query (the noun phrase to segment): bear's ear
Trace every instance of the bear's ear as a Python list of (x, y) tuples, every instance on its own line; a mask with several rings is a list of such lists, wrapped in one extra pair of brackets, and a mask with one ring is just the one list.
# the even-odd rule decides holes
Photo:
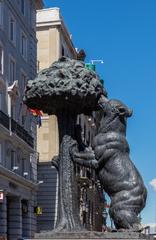
[(124, 107), (125, 106), (120, 106), (119, 108), (118, 106), (119, 115), (122, 116), (127, 117), (131, 117), (133, 112), (132, 110)]
[(119, 108), (118, 106), (119, 115), (122, 116), (126, 116), (127, 115), (126, 112), (127, 112), (125, 108), (126, 107), (121, 106)]

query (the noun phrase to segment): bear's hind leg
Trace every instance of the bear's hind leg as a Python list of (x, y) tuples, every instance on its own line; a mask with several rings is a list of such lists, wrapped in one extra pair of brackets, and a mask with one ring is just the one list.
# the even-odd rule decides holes
[(135, 210), (128, 209), (124, 209), (124, 207), (121, 209), (113, 207), (111, 207), (109, 212), (112, 219), (113, 219), (115, 227), (118, 229), (116, 230), (123, 231), (121, 230), (127, 231), (140, 232), (142, 229), (142, 227), (140, 223), (137, 214), (133, 211)]

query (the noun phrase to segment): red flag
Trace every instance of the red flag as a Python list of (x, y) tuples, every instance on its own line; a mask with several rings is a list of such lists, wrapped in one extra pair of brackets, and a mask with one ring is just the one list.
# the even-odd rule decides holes
[(43, 114), (41, 110), (35, 109), (30, 109), (29, 107), (29, 111), (35, 116), (43, 116)]

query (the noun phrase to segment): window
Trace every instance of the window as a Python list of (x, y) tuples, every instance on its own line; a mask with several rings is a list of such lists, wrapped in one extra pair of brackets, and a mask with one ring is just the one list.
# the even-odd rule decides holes
[(32, 4), (31, 10), (32, 8), (31, 13), (31, 23), (33, 30), (37, 31), (36, 30), (36, 10), (34, 6)]
[(15, 109), (15, 105), (11, 104), (11, 116), (15, 121), (16, 119), (16, 114)]
[(24, 91), (27, 81), (27, 77), (25, 73), (22, 71), (21, 76), (21, 91)]
[(15, 43), (16, 33), (15, 23), (15, 19), (12, 17), (10, 17), (10, 21), (9, 26), (10, 24), (10, 30), (9, 37), (12, 42)]
[(62, 54), (61, 52), (62, 56), (65, 56), (65, 51), (63, 45), (62, 47)]
[(40, 62), (41, 61), (37, 60), (37, 72), (39, 72), (40, 68)]
[(3, 4), (4, 3), (0, 2), (0, 28), (3, 24)]
[(11, 164), (11, 169), (12, 171), (15, 165), (16, 165), (15, 160), (15, 151), (11, 150), (11, 161), (10, 166)]
[(26, 60), (27, 56), (27, 38), (25, 34), (23, 32), (21, 35), (21, 54)]
[(3, 74), (3, 48), (1, 44), (0, 45), (0, 73)]
[(21, 0), (20, 5), (21, 11), (24, 16), (25, 14), (25, 0)]
[(24, 115), (22, 115), (21, 122), (21, 123), (24, 128), (26, 116)]
[(12, 85), (15, 80), (15, 73), (16, 73), (15, 69), (16, 65), (14, 59), (12, 58), (10, 58), (9, 73), (9, 85)]
[(24, 158), (22, 158), (22, 176), (26, 170), (26, 159)]

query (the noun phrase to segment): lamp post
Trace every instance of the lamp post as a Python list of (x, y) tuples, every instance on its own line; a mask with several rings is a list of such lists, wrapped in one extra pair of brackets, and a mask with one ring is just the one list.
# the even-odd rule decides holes
[[(96, 63), (104, 64), (104, 61), (101, 59), (93, 59), (95, 60), (90, 60), (90, 63), (86, 63), (85, 66), (87, 69), (92, 70), (95, 72), (96, 72)], [(103, 85), (104, 84), (104, 80), (102, 79), (100, 79), (100, 81), (102, 84)]]
[(90, 63), (87, 63), (85, 64), (86, 68), (91, 70), (96, 71), (96, 67), (95, 63), (99, 63), (102, 64), (104, 63), (104, 61), (100, 59), (101, 60), (95, 59), (94, 60), (90, 60)]
[(95, 64), (93, 63), (96, 62), (103, 64), (105, 62), (102, 60), (94, 59), (96, 60), (91, 60), (91, 64)]

